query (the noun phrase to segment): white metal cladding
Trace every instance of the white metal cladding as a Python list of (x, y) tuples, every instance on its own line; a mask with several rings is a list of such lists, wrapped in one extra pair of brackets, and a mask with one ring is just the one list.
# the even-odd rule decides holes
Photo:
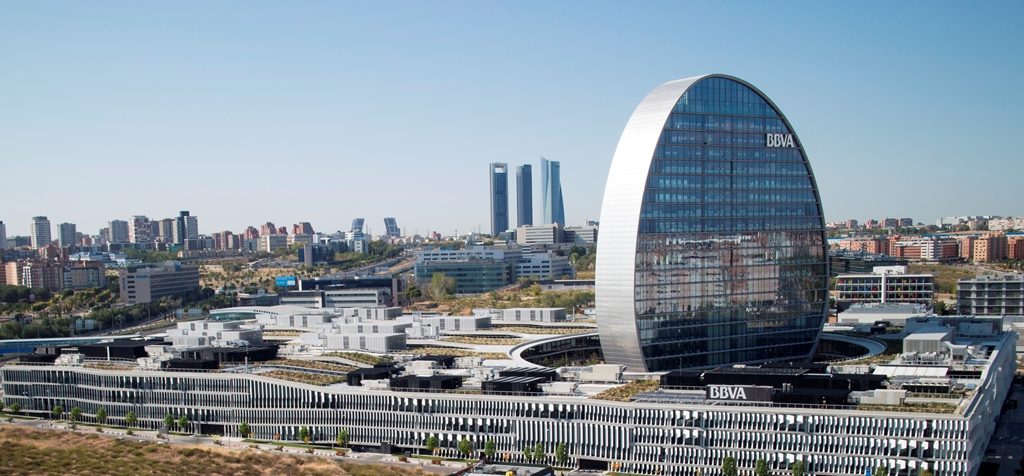
[(626, 125), (615, 152), (606, 184), (600, 217), (600, 251), (597, 256), (596, 269), (596, 299), (598, 327), (603, 355), (607, 362), (625, 365), (632, 371), (645, 371), (646, 367), (638, 341), (634, 302), (635, 263), (640, 212), (649, 169), (662, 130), (679, 97), (691, 86), (707, 76), (695, 76), (662, 84), (649, 93), (636, 108)]
[(936, 476), (977, 475), (996, 416), (1013, 380), (1015, 338), (1005, 337), (994, 352), (977, 391), (962, 413), (879, 412), (842, 409), (612, 402), (574, 397), (536, 397), (383, 391), (343, 386), (321, 387), (281, 381), (253, 374), (98, 370), (78, 367), (9, 364), (1, 369), (5, 404), (19, 403), (23, 412), (44, 416), (56, 405), (81, 408), (83, 421), (94, 421), (97, 410), (104, 407), (112, 423), (122, 424), (128, 412), (136, 413), (139, 427), (158, 429), (165, 415), (187, 416), (192, 425), (215, 426), (231, 436), (237, 436), (238, 424), (247, 421), (256, 439), (297, 439), (300, 426), (309, 427), (315, 442), (332, 443), (340, 429), (349, 430), (352, 445), (376, 446), (385, 441), (403, 449), (422, 450), (429, 434), (439, 436), (442, 456), (458, 456), (457, 442), (466, 437), (480, 451), (488, 439), (494, 439), (500, 461), (525, 462), (521, 448), (539, 443), (545, 447), (544, 463), (554, 463), (554, 450), (558, 443), (566, 443), (572, 465), (582, 459), (602, 462), (621, 472), (683, 476), (717, 474), (725, 457), (735, 457), (741, 467), (752, 468), (759, 457), (768, 461), (770, 470), (782, 474), (795, 459), (807, 462), (810, 475), (858, 476), (878, 466), (931, 469)]

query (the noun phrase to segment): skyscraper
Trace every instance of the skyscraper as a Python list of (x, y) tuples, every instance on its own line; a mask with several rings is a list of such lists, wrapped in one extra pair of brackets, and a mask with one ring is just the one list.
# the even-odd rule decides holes
[(401, 237), (401, 233), (396, 220), (394, 217), (385, 217), (384, 220), (385, 228), (386, 232), (386, 236), (393, 238)]
[(109, 223), (109, 241), (114, 244), (129, 243), (129, 229), (128, 222), (123, 220), (111, 220)]
[(364, 218), (355, 218), (352, 220), (351, 229), (351, 233), (363, 233), (363, 231), (365, 220)]
[(136, 216), (132, 216), (128, 223), (128, 228), (129, 242), (134, 243), (146, 243), (154, 241), (151, 232), (150, 220), (145, 216), (138, 215)]
[(491, 216), (491, 235), (496, 237), (500, 233), (508, 230), (509, 226), (508, 213), (508, 168), (507, 163), (492, 163), (489, 165), (490, 175), (490, 194)]
[(33, 249), (39, 249), (48, 245), (52, 242), (51, 233), (51, 226), (50, 222), (46, 216), (37, 216), (32, 218), (31, 235), (31, 245)]
[(0, 221), (0, 250), (7, 249), (6, 228), (3, 222), (4, 221)]
[(160, 219), (158, 235), (162, 240), (163, 243), (174, 243), (176, 224), (176, 220), (171, 218), (166, 218), (161, 220)]
[(62, 248), (77, 245), (77, 241), (76, 237), (77, 233), (76, 225), (72, 223), (61, 223), (58, 227), (58, 236), (59, 244)]
[(564, 208), (560, 178), (560, 165), (559, 161), (551, 161), (541, 157), (542, 177), (542, 201), (545, 224), (552, 224), (556, 223), (565, 226)]
[(198, 224), (197, 217), (191, 216), (189, 211), (180, 211), (179, 215), (176, 219), (175, 224), (175, 230), (174, 243), (179, 244), (184, 244), (187, 239), (198, 239)]
[(801, 142), (780, 110), (759, 90), (735, 77), (708, 75), (668, 82), (652, 90), (634, 111), (620, 139), (609, 171), (601, 212), (601, 245), (596, 267), (597, 320), (604, 360), (640, 371), (660, 371), (774, 361), (802, 361), (813, 356), (828, 309), (828, 268), (824, 221), (817, 187)]
[(518, 167), (516, 172), (517, 200), (517, 226), (527, 226), (533, 224), (532, 185), (532, 165), (525, 164)]

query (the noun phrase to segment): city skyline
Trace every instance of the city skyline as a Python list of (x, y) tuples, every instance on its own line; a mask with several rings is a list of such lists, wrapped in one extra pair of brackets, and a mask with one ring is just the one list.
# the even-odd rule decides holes
[[(348, 216), (398, 217), (407, 231), (488, 230), (487, 186), (479, 177), (484, 163), (519, 164), (543, 154), (571, 170), (563, 184), (569, 225), (597, 218), (608, 165), (630, 109), (653, 86), (669, 79), (709, 71), (748, 78), (782, 103), (815, 161), (827, 221), (893, 215), (928, 223), (945, 215), (1022, 215), (1024, 210), (1002, 195), (1024, 171), (1011, 140), (1020, 130), (1014, 107), (1024, 101), (1020, 90), (1001, 78), (1019, 77), (1024, 63), (1014, 49), (1024, 38), (1014, 21), (1024, 10), (1020, 3), (1003, 2), (979, 8), (952, 3), (855, 6), (860, 22), (847, 22), (850, 5), (732, 3), (690, 6), (654, 2), (628, 8), (596, 2), (581, 10), (574, 5), (450, 3), (447, 9), (410, 2), (395, 10), (364, 5), (318, 5), (295, 9), (269, 4), (240, 4), (154, 6), (115, 2), (9, 5), (0, 21), (0, 51), (13, 73), (0, 78), (4, 107), (0, 109), (0, 148), (6, 175), (19, 178), (6, 186), (5, 204), (20, 196), (33, 199), (0, 210), (9, 236), (26, 234), (32, 216), (42, 215), (92, 233), (113, 219), (127, 220), (134, 215), (174, 216), (174, 210), (189, 209), (203, 217), (205, 230), (238, 230), (267, 219), (313, 222), (320, 229), (343, 229)], [(714, 26), (697, 22), (684, 29), (670, 27), (682, 13), (732, 18), (734, 32), (724, 37)], [(133, 200), (80, 200), (87, 183)], [(749, 48), (765, 25), (772, 25), (771, 48)], [(358, 200), (377, 193), (386, 177), (390, 200)], [(391, 138), (397, 120), (408, 125), (401, 140)], [(285, 198), (244, 205), (268, 193), (281, 193)], [(268, 179), (287, 166), (291, 183)], [(894, 191), (921, 198), (892, 203)], [(501, 128), (484, 119), (499, 110)], [(383, 162), (393, 165), (386, 176), (378, 169)], [(945, 183), (958, 193), (934, 190)], [(855, 184), (858, 200), (847, 199)], [(373, 20), (387, 16), (387, 28)], [(948, 102), (950, 92), (964, 97)]]

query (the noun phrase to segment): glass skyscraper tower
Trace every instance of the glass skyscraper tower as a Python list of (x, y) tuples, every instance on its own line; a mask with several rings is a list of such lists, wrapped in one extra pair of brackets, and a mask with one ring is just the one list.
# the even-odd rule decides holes
[(495, 237), (500, 233), (509, 230), (508, 201), (508, 167), (507, 163), (492, 163), (489, 165), (490, 175), (490, 194), (491, 216), (491, 236)]
[(532, 181), (532, 166), (527, 164), (517, 167), (516, 176), (517, 214), (517, 226), (524, 226), (533, 225)]
[(564, 208), (560, 178), (560, 163), (557, 161), (552, 161), (541, 157), (542, 185), (542, 201), (545, 224), (551, 224), (556, 223), (565, 226)]
[(634, 111), (620, 139), (608, 176), (601, 213), (601, 247), (597, 256), (596, 293), (599, 331), (605, 360), (637, 370), (658, 371), (772, 361), (798, 361), (812, 357), (827, 311), (828, 268), (823, 214), (819, 195), (805, 151), (787, 119), (763, 93), (740, 79), (719, 75), (709, 75), (668, 82), (654, 89)]

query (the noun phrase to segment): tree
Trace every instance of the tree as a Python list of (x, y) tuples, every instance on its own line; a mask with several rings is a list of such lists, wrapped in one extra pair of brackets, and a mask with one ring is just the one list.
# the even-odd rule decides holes
[(918, 476), (933, 476), (933, 472), (927, 469), (921, 469), (918, 474)]
[(735, 457), (729, 456), (724, 459), (722, 465), (722, 472), (724, 476), (737, 476), (738, 472), (737, 463)]
[(246, 421), (242, 421), (239, 426), (239, 430), (238, 428), (239, 433), (243, 438), (247, 438), (250, 434), (251, 433), (249, 425)]
[(762, 458), (757, 458), (755, 465), (755, 470), (754, 472), (755, 476), (768, 476), (768, 469), (766, 461)]
[(437, 300), (442, 300), (451, 296), (456, 291), (456, 283), (455, 279), (447, 276), (443, 273), (434, 273), (429, 284), (428, 291), (432, 299)]
[(795, 461), (791, 467), (792, 475), (795, 476), (805, 476), (805, 465), (803, 461)]
[(880, 465), (872, 472), (872, 476), (888, 476), (889, 471), (887, 467), (882, 465)]
[(458, 443), (458, 451), (465, 457), (469, 457), (472, 453), (474, 448), (472, 442), (466, 438), (462, 438)]
[(543, 461), (546, 456), (544, 447), (542, 443), (539, 442), (534, 445), (533, 451), (533, 455), (534, 459)]
[(101, 425), (105, 425), (107, 418), (107, 411), (102, 407), (97, 410), (95, 415), (96, 421)]
[(182, 415), (178, 420), (177, 424), (181, 431), (185, 431), (188, 426), (189, 422), (188, 416)]
[(303, 426), (299, 429), (298, 435), (300, 440), (306, 443), (309, 443), (310, 437), (310, 431), (307, 427)]
[(436, 451), (439, 445), (439, 441), (437, 437), (432, 435), (427, 438), (425, 442), (425, 446), (428, 451), (432, 453), (436, 453)]
[(485, 442), (484, 451), (485, 457), (488, 461), (492, 460), (496, 452), (496, 444), (492, 437)]
[(21, 408), (19, 403), (16, 402), (11, 405), (10, 409), (12, 413), (17, 414), (19, 413)]
[(0, 401), (0, 412), (4, 412), (3, 411), (5, 407), (5, 403), (2, 401)]
[(126, 414), (125, 421), (126, 425), (131, 426), (135, 425), (136, 421), (137, 421), (137, 417), (134, 411), (130, 411)]
[(569, 459), (567, 443), (561, 442), (556, 445), (555, 452), (555, 456), (557, 464), (564, 467), (567, 463)]
[(534, 457), (533, 454), (532, 447), (528, 445), (524, 445), (523, 450), (523, 455), (525, 460), (532, 461)]
[(72, 429), (76, 428), (76, 424), (79, 419), (81, 414), (81, 409), (75, 405), (70, 411), (70, 415), (71, 427)]
[(51, 412), (54, 419), (60, 419), (63, 414), (64, 410), (62, 406), (58, 405), (57, 405), (53, 407)]
[(336, 442), (339, 447), (346, 447), (349, 442), (349, 433), (347, 429), (339, 430), (336, 438)]
[(167, 430), (170, 431), (174, 429), (175, 420), (173, 416), (169, 413), (165, 415), (164, 420), (164, 425)]

